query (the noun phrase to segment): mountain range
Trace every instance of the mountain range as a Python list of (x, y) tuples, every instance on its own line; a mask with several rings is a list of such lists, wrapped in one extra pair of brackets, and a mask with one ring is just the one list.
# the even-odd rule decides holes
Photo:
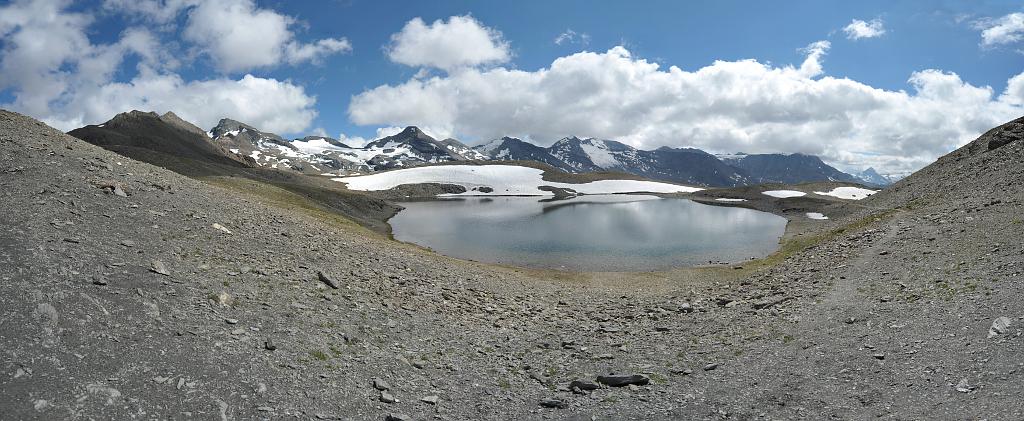
[(714, 155), (698, 149), (662, 147), (654, 150), (637, 149), (617, 141), (572, 136), (561, 139), (546, 148), (512, 137), (503, 137), (471, 148), (456, 139), (437, 140), (416, 127), (410, 126), (396, 134), (371, 141), (362, 147), (353, 147), (333, 138), (322, 136), (308, 136), (291, 140), (226, 117), (207, 132), (169, 112), (162, 115), (137, 111), (119, 114), (106, 123), (75, 129), (69, 134), (128, 154), (159, 154), (172, 161), (187, 157), (231, 165), (289, 171), (310, 175), (340, 176), (455, 161), (536, 161), (570, 173), (605, 172), (622, 172), (655, 180), (714, 187), (728, 187), (769, 183), (791, 184), (820, 181), (854, 182), (874, 186), (888, 185), (895, 180), (870, 169), (856, 175), (845, 173), (828, 165), (816, 156), (801, 154), (746, 154)]

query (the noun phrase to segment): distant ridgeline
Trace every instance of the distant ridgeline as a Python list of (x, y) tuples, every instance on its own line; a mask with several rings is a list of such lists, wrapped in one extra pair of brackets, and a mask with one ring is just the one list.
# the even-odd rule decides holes
[(566, 137), (545, 148), (511, 137), (503, 137), (472, 148), (454, 139), (436, 140), (413, 125), (396, 134), (375, 140), (362, 147), (352, 147), (336, 139), (322, 136), (309, 136), (290, 140), (231, 119), (222, 119), (215, 128), (205, 131), (169, 112), (163, 115), (134, 111), (119, 114), (104, 124), (88, 126), (71, 131), (71, 135), (127, 153), (154, 153), (166, 155), (168, 160), (178, 156), (215, 161), (222, 164), (282, 170), (314, 175), (337, 176), (448, 162), (469, 161), (534, 161), (571, 173), (604, 172), (621, 172), (653, 179), (693, 185), (728, 187), (776, 182), (789, 184), (823, 181), (850, 182), (876, 186), (888, 185), (894, 181), (870, 168), (856, 175), (845, 173), (824, 163), (817, 156), (800, 154), (749, 154), (713, 155), (698, 149), (662, 147), (654, 150), (640, 150), (616, 141), (590, 138)]

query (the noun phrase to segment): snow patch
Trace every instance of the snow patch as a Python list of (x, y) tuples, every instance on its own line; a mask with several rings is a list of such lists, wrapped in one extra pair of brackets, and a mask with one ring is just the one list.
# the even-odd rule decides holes
[(305, 141), (301, 140), (292, 141), (292, 145), (296, 147), (300, 152), (311, 155), (316, 154), (320, 154), (329, 151), (345, 150), (345, 149), (330, 143), (326, 140), (322, 138), (317, 138), (315, 139), (310, 139)]
[(801, 197), (807, 194), (805, 192), (790, 190), (771, 190), (762, 192), (762, 194), (777, 198), (782, 198)]
[(746, 199), (738, 198), (717, 198), (714, 200), (722, 202), (742, 202), (746, 201)]
[(877, 191), (858, 187), (838, 187), (828, 192), (824, 192), (814, 191), (815, 194), (835, 197), (840, 199), (855, 200), (861, 200), (873, 194), (877, 193)]
[(580, 146), (590, 159), (592, 163), (599, 167), (606, 169), (615, 167), (619, 165), (618, 161), (607, 148), (605, 142), (597, 140), (592, 140), (588, 142), (581, 142)]
[(809, 219), (818, 220), (825, 220), (829, 219), (829, 218), (821, 213), (813, 212), (809, 212), (805, 214)]
[[(467, 189), (466, 193), (444, 195), (449, 196), (496, 195), (552, 196), (552, 192), (538, 190), (542, 185), (573, 190), (583, 194), (608, 194), (642, 192), (660, 193), (693, 192), (703, 189), (659, 182), (632, 180), (603, 180), (579, 184), (550, 182), (542, 179), (542, 170), (527, 167), (508, 165), (446, 165), (442, 166), (416, 167), (355, 177), (340, 177), (333, 180), (345, 183), (350, 190), (374, 191), (385, 190), (407, 184), (436, 183), (461, 185)], [(493, 190), (490, 194), (472, 190), (480, 187), (489, 187)]]

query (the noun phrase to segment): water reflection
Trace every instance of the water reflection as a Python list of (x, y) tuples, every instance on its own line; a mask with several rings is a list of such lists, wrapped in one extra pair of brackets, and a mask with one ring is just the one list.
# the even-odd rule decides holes
[(464, 198), (402, 203), (406, 208), (389, 221), (396, 239), (429, 247), (440, 253), (460, 258), (522, 266), (595, 271), (632, 271), (655, 270), (706, 263), (710, 260), (737, 261), (768, 254), (776, 248), (785, 226), (785, 218), (743, 208), (707, 206), (683, 199), (663, 199), (652, 196), (607, 195), (603, 196), (584, 196), (562, 201), (544, 202), (535, 197)]

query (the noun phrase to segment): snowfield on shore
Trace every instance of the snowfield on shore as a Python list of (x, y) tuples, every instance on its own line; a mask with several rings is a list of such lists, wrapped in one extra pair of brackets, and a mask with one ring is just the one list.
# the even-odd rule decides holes
[(877, 192), (878, 191), (857, 187), (837, 187), (828, 192), (824, 192), (814, 191), (815, 194), (835, 197), (840, 199), (855, 200), (861, 200)]
[(798, 191), (792, 190), (771, 190), (762, 192), (762, 194), (777, 198), (801, 197), (806, 195), (806, 193)]
[[(541, 185), (573, 190), (583, 194), (606, 194), (639, 192), (662, 193), (685, 193), (703, 190), (699, 188), (659, 182), (634, 180), (603, 180), (577, 184), (546, 181), (542, 179), (542, 170), (534, 168), (510, 165), (444, 165), (411, 168), (353, 177), (341, 177), (332, 179), (346, 184), (350, 190), (373, 191), (387, 190), (401, 185), (429, 183), (452, 184), (464, 186), (468, 191), (458, 194), (450, 194), (445, 196), (494, 195), (513, 195), (552, 196), (553, 192), (538, 190)], [(473, 188), (490, 187), (493, 191), (484, 193)]]

